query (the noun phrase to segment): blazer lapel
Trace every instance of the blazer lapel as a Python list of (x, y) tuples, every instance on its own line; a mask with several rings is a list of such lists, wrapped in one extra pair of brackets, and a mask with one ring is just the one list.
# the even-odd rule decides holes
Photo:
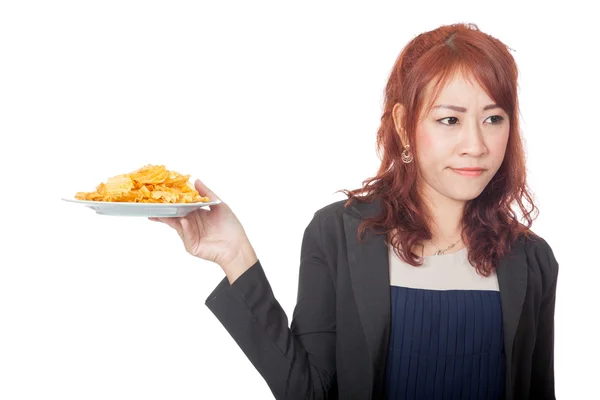
[[(360, 244), (357, 237), (358, 227), (362, 220), (378, 215), (381, 209), (380, 200), (377, 199), (370, 203), (361, 203), (353, 202), (345, 211), (343, 216), (350, 276), (358, 311), (366, 339), (371, 360), (371, 370), (376, 393), (382, 391), (383, 387), (390, 329), (390, 300), (389, 255), (383, 234), (366, 231)], [(513, 344), (522, 309), (527, 288), (527, 263), (522, 241), (515, 241), (510, 252), (500, 259), (496, 272), (500, 290), (507, 372), (506, 379), (507, 399), (511, 399)]]
[(379, 202), (354, 204), (343, 215), (350, 276), (355, 299), (360, 319), (367, 342), (371, 363), (372, 380), (375, 397), (382, 392), (389, 336), (390, 322), (390, 289), (388, 249), (385, 243), (383, 234), (376, 234), (366, 231), (360, 244), (357, 237), (358, 227), (364, 217), (370, 215), (378, 211)]
[(527, 288), (527, 262), (522, 242), (518, 241), (513, 244), (511, 251), (501, 258), (496, 272), (500, 291), (503, 320), (504, 340), (507, 370), (506, 379), (506, 399), (512, 399), (512, 368), (513, 344), (515, 335), (521, 314)]

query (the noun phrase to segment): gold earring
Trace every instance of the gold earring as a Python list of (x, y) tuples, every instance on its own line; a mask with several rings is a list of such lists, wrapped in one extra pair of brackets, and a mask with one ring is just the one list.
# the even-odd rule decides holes
[(404, 149), (401, 155), (402, 161), (405, 163), (409, 163), (413, 160), (413, 156), (411, 151), (410, 150), (410, 146), (405, 144)]

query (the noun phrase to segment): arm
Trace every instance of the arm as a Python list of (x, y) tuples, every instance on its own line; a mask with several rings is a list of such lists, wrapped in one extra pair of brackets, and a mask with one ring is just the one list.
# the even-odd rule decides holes
[(555, 399), (554, 362), (554, 318), (557, 278), (558, 274), (558, 264), (550, 247), (546, 242), (537, 250), (537, 257), (542, 275), (542, 281), (544, 290), (538, 318), (536, 342), (534, 348), (531, 379), (530, 398), (535, 399)]
[(335, 291), (330, 272), (323, 255), (318, 211), (305, 229), (301, 249), (298, 297), (290, 329), (286, 314), (276, 299), (259, 260), (230, 284), (226, 276), (206, 300), (206, 304), (231, 335), (264, 379), (277, 399), (325, 399), (334, 380), (336, 327), (335, 316)]

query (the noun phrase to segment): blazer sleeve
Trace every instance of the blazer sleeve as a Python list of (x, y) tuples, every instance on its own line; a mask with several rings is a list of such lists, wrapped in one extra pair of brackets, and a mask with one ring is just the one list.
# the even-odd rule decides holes
[(318, 210), (304, 231), (301, 248), (297, 302), (290, 328), (287, 316), (275, 297), (259, 260), (231, 284), (225, 277), (205, 301), (206, 305), (227, 330), (269, 386), (276, 399), (326, 399), (334, 381), (336, 332), (335, 309), (335, 289), (323, 251)]
[(538, 247), (536, 254), (540, 268), (543, 291), (541, 304), (538, 318), (536, 338), (533, 356), (532, 370), (530, 392), (530, 399), (555, 399), (554, 360), (554, 319), (557, 282), (559, 266), (551, 248), (544, 240), (542, 245)]

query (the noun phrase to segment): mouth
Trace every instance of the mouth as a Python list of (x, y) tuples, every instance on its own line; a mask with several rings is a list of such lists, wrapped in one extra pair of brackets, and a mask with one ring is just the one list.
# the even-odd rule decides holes
[(485, 170), (486, 169), (478, 168), (463, 168), (457, 169), (451, 168), (453, 171), (460, 175), (465, 176), (469, 176), (473, 177), (480, 176)]

